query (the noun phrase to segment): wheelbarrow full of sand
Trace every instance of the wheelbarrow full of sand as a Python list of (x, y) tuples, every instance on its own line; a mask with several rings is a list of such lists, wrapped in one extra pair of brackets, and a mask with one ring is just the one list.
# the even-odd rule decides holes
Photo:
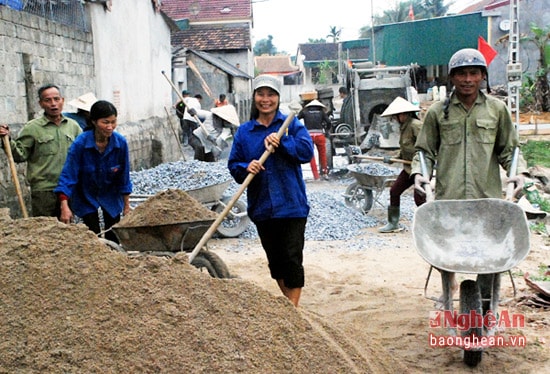
[[(197, 244), (216, 218), (217, 214), (193, 198), (191, 194), (181, 190), (170, 189), (161, 192), (145, 201), (119, 222), (111, 227), (118, 239), (120, 244), (112, 243), (106, 243), (115, 249), (133, 256), (146, 255), (152, 255), (172, 257), (179, 252), (190, 252)], [(225, 278), (230, 277), (227, 267), (221, 259), (205, 247), (201, 249), (191, 264), (201, 269), (205, 269), (212, 277)]]
[[(497, 309), (499, 301), (500, 273), (508, 272), (515, 294), (516, 290), (510, 270), (524, 260), (530, 250), (530, 234), (527, 220), (523, 210), (517, 204), (501, 199), (485, 198), (472, 200), (439, 200), (429, 202), (419, 207), (415, 212), (412, 227), (413, 238), (416, 249), (420, 256), (431, 265), (424, 289), (424, 296), (441, 304), (445, 312), (436, 314), (446, 316), (439, 320), (447, 328), (447, 332), (460, 348), (464, 349), (464, 362), (469, 366), (476, 366), (481, 360), (483, 348), (494, 345), (496, 326), (485, 322), (490, 321), (487, 316), (497, 318)], [(434, 267), (441, 272), (443, 295), (439, 298), (427, 297), (429, 278)], [(465, 279), (460, 284), (458, 301), (460, 310), (457, 314), (453, 312), (452, 273), (463, 273), (474, 274), (474, 279)], [(467, 320), (472, 322), (471, 316), (475, 316), (474, 323), (463, 325), (453, 323)], [(447, 316), (454, 316), (450, 323)], [(463, 319), (457, 317), (469, 317)]]

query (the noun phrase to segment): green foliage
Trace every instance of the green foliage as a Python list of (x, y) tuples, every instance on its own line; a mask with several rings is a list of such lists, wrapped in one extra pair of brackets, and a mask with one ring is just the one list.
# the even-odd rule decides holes
[(335, 43), (336, 43), (339, 41), (342, 30), (341, 28), (339, 29), (338, 30), (336, 26), (330, 26), (330, 31), (328, 35), (327, 34), (327, 38), (332, 38), (332, 42)]
[(273, 55), (277, 54), (277, 49), (273, 44), (273, 36), (269, 35), (267, 36), (269, 37), (265, 39), (261, 39), (257, 41), (253, 49), (254, 54), (255, 56), (268, 55)]
[(318, 65), (318, 75), (316, 81), (317, 84), (331, 84), (333, 80), (333, 76), (335, 75), (336, 64), (327, 60), (324, 61)]
[(541, 27), (532, 22), (530, 24), (530, 33), (522, 37), (519, 41), (530, 43), (535, 45), (539, 52), (537, 71), (535, 75), (533, 88), (529, 90), (534, 99), (534, 104), (535, 110), (550, 111), (550, 85), (547, 78), (550, 71), (550, 67), (548, 57), (550, 54), (550, 26)]
[(326, 39), (322, 38), (316, 38), (318, 39), (312, 38), (308, 38), (308, 43), (314, 44), (319, 43), (325, 43), (327, 42)]
[(550, 268), (548, 265), (544, 264), (541, 263), (540, 265), (539, 263), (537, 275), (530, 275), (530, 279), (534, 281), (550, 281)]
[(529, 167), (537, 165), (544, 167), (550, 167), (550, 141), (535, 141), (530, 140), (526, 144), (522, 145), (521, 150), (526, 161)]

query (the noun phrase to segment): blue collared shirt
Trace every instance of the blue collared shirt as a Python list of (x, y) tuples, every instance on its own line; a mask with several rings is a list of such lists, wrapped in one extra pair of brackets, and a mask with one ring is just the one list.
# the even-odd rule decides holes
[(124, 206), (123, 195), (132, 193), (132, 184), (130, 180), (130, 167), (128, 146), (125, 138), (117, 132), (113, 133), (104, 152), (100, 153), (95, 145), (94, 130), (84, 132), (78, 136), (70, 148), (57, 185), (54, 192), (63, 194), (69, 197), (70, 206), (76, 216), (80, 217), (96, 212), (100, 206), (107, 211), (114, 218), (122, 212)]
[[(314, 153), (313, 143), (307, 129), (298, 119), (294, 118), (281, 140), (279, 147), (266, 160), (264, 164), (265, 170), (257, 174), (252, 180), (247, 189), (248, 207), (248, 214), (252, 221), (257, 222), (275, 218), (304, 218), (308, 216), (309, 209), (302, 172), (301, 164), (309, 163)], [(270, 134), (279, 130), (286, 117), (279, 111), (271, 124), (267, 127), (254, 120), (250, 120), (239, 127), (235, 135), (228, 161), (228, 167), (231, 174), (237, 183), (243, 183), (248, 175), (246, 168), (251, 161), (260, 159), (265, 150), (264, 139)]]

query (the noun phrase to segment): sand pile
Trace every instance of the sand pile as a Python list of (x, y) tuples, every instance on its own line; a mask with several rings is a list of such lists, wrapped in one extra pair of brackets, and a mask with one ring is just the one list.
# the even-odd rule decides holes
[(51, 218), (35, 218), (11, 220), (4, 210), (0, 216), (0, 367), (0, 372), (13, 373), (152, 373), (364, 373), (372, 370), (363, 351), (355, 348), (339, 334), (303, 311), (297, 310), (283, 297), (276, 297), (243, 280), (212, 278), (188, 264), (186, 254), (179, 254), (172, 258), (148, 256), (133, 258), (108, 249), (83, 225), (64, 225)]

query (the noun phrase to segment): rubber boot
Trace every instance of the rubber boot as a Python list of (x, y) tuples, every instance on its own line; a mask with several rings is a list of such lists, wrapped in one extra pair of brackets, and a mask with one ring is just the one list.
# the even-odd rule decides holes
[(387, 233), (396, 232), (401, 230), (398, 223), (399, 221), (400, 211), (400, 207), (398, 206), (389, 206), (388, 209), (388, 222), (384, 227), (377, 229), (381, 233)]

